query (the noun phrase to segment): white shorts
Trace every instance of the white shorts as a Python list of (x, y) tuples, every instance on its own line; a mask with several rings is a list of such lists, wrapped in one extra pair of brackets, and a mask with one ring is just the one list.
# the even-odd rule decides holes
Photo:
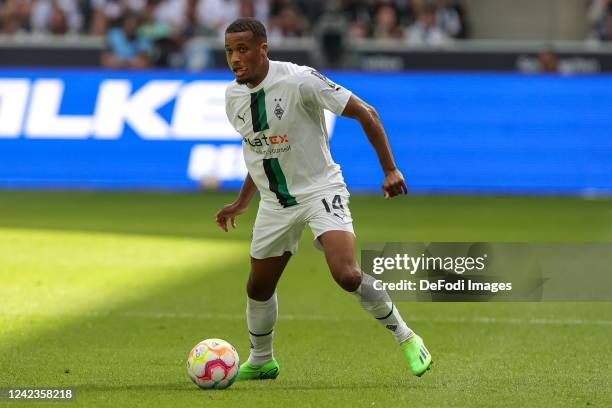
[(348, 206), (349, 202), (349, 197), (345, 190), (339, 194), (337, 191), (328, 193), (310, 201), (286, 208), (270, 208), (260, 203), (253, 230), (250, 254), (254, 259), (262, 259), (284, 255), (285, 251), (295, 255), (304, 228), (308, 224), (313, 234), (315, 247), (322, 250), (318, 239), (324, 232), (340, 230), (354, 233), (351, 214)]

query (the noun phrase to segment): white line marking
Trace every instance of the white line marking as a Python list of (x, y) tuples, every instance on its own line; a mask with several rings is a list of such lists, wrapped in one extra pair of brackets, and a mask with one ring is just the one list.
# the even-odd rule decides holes
[[(0, 311), (0, 316), (27, 317), (55, 317), (96, 318), (106, 317), (117, 318), (158, 319), (185, 319), (208, 320), (245, 320), (245, 314), (224, 314), (177, 312), (92, 312), (74, 313), (68, 312), (52, 313), (36, 312), (28, 313), (20, 312)], [(598, 319), (562, 319), (532, 318), (528, 319), (520, 318), (502, 318), (478, 316), (466, 317), (436, 317), (414, 316), (406, 315), (407, 323), (414, 322), (452, 323), (457, 324), (466, 323), (483, 324), (550, 325), (583, 325), (612, 326), (612, 320)], [(367, 314), (361, 313), (355, 316), (343, 317), (316, 315), (279, 315), (279, 320), (300, 321), (317, 321), (326, 322), (359, 321), (368, 319)]]

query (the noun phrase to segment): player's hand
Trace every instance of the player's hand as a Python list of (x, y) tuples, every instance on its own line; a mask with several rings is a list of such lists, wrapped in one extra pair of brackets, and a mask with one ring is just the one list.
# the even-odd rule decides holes
[(386, 173), (383, 183), (382, 188), (385, 199), (408, 193), (408, 189), (403, 176), (399, 170), (395, 169)]
[(222, 229), (226, 232), (228, 232), (228, 228), (227, 223), (229, 219), (232, 228), (236, 229), (236, 217), (246, 211), (247, 207), (235, 202), (225, 206), (216, 214), (215, 219), (216, 224)]

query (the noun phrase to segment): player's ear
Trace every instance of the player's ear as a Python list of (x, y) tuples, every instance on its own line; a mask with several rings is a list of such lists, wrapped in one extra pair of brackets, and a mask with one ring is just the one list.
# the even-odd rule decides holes
[(260, 51), (262, 54), (262, 56), (267, 56), (268, 52), (268, 45), (265, 41), (261, 43), (260, 47)]

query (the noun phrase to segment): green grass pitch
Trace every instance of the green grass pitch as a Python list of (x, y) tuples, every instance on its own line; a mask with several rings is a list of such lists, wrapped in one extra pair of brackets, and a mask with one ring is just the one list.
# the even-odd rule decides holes
[[(282, 370), (277, 381), (238, 383), (224, 391), (199, 391), (186, 376), (185, 358), (192, 345), (205, 338), (221, 337), (235, 344), (242, 359), (248, 355), (248, 341), (244, 315), (249, 238), (256, 205), (238, 221), (238, 230), (225, 234), (213, 225), (213, 214), (234, 195), (218, 194), (0, 192), (0, 387), (29, 386), (75, 387), (77, 395), (71, 406), (157, 407), (283, 407), (552, 406), (612, 406), (612, 303), (506, 303), (488, 304), (448, 303), (399, 303), (406, 321), (424, 338), (435, 360), (434, 368), (421, 378), (411, 377), (393, 338), (332, 282), (321, 254), (312, 247), (310, 230), (305, 231), (298, 255), (292, 259), (279, 287), (279, 316), (274, 348)], [(477, 241), (612, 242), (612, 201), (564, 198), (408, 197), (386, 201), (379, 197), (353, 197), (351, 207), (360, 241)]]

